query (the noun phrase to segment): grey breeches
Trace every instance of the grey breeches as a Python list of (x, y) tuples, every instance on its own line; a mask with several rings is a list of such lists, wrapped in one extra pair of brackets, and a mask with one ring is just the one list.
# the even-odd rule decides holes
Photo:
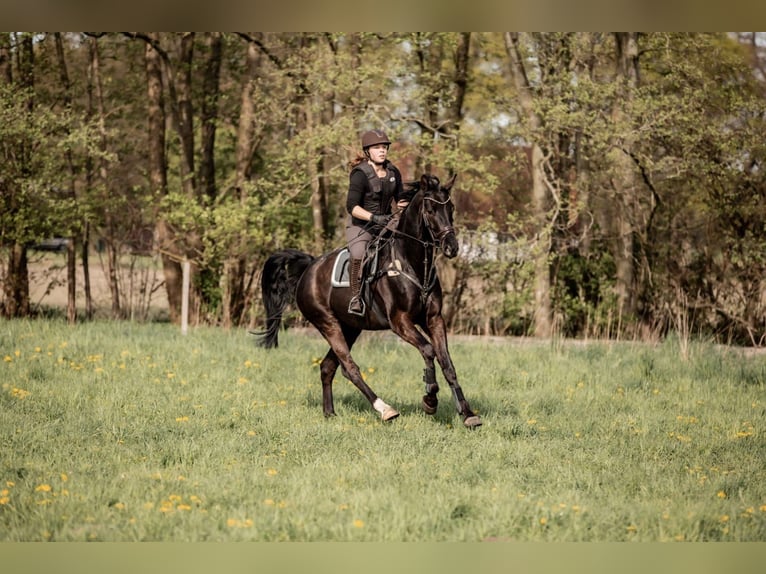
[(361, 259), (364, 257), (367, 245), (373, 237), (370, 233), (363, 228), (349, 223), (346, 227), (346, 237), (351, 257), (355, 259)]

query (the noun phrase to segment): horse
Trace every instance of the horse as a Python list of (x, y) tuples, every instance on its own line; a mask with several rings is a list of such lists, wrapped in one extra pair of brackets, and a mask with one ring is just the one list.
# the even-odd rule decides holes
[(465, 427), (472, 429), (482, 424), (481, 418), (472, 410), (461, 389), (448, 347), (446, 326), (442, 313), (443, 296), (435, 261), (438, 251), (450, 259), (458, 256), (459, 246), (453, 221), (454, 209), (451, 193), (457, 173), (443, 185), (436, 176), (425, 174), (419, 180), (411, 183), (414, 193), (408, 206), (386, 227), (377, 240), (377, 267), (363, 281), (369, 295), (364, 316), (349, 313), (350, 288), (333, 286), (332, 275), (336, 259), (344, 247), (318, 257), (295, 249), (284, 249), (271, 254), (263, 266), (261, 289), (267, 317), (265, 331), (258, 333), (258, 345), (265, 348), (277, 347), (282, 314), (289, 303), (295, 302), (302, 315), (318, 330), (331, 347), (320, 364), (324, 416), (335, 416), (332, 386), (337, 369), (356, 386), (385, 421), (393, 420), (400, 414), (379, 397), (364, 380), (349, 351), (363, 330), (390, 330), (403, 340), (417, 348), (425, 363), (424, 373), (425, 393), (420, 404), (425, 413), (432, 415), (437, 412), (439, 386), (436, 379), (435, 359), (449, 385), (459, 414)]

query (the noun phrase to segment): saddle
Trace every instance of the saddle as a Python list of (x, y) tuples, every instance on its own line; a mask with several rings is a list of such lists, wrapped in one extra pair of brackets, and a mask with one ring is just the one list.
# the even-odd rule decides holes
[[(396, 223), (397, 217), (387, 225), (388, 233), (384, 232), (376, 237), (368, 244), (366, 253), (363, 259), (361, 274), (362, 278), (360, 296), (366, 307), (370, 299), (370, 291), (372, 285), (380, 275), (385, 274), (391, 276), (400, 274), (402, 268), (400, 261), (396, 260), (388, 269), (381, 272), (379, 268), (379, 254), (385, 240)], [(336, 288), (350, 287), (350, 252), (347, 247), (340, 250), (335, 258), (331, 275), (331, 287)]]
[[(348, 248), (343, 248), (336, 257), (333, 266), (331, 278), (331, 283), (332, 287), (350, 287), (349, 271), (350, 265), (350, 253)], [(378, 276), (378, 251), (374, 251), (364, 259), (362, 273), (363, 294), (366, 287), (372, 283)], [(390, 276), (396, 276), (403, 273), (401, 262), (396, 258), (382, 274)]]
[[(334, 261), (331, 279), (331, 283), (332, 287), (350, 287), (349, 271), (350, 267), (350, 253), (348, 248), (343, 248), (339, 252)], [(363, 292), (367, 285), (373, 281), (376, 275), (378, 266), (378, 251), (370, 253), (363, 259), (362, 272), (362, 278)]]

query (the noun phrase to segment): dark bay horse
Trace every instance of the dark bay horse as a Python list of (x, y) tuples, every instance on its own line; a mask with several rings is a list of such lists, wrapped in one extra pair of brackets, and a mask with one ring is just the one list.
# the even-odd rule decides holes
[(278, 346), (278, 334), (284, 309), (294, 300), (304, 317), (318, 329), (331, 347), (320, 364), (324, 416), (335, 416), (332, 389), (333, 378), (340, 365), (343, 374), (360, 390), (384, 421), (396, 418), (400, 413), (379, 398), (363, 379), (359, 368), (349, 352), (362, 330), (390, 330), (419, 350), (425, 362), (424, 376), (425, 388), (421, 406), (427, 414), (435, 414), (438, 402), (434, 359), (438, 362), (452, 392), (459, 413), (466, 427), (473, 428), (482, 424), (481, 418), (472, 411), (462, 392), (448, 348), (446, 328), (442, 315), (442, 291), (435, 264), (438, 249), (449, 259), (458, 255), (459, 245), (453, 225), (453, 207), (450, 192), (455, 180), (455, 175), (443, 186), (435, 176), (423, 175), (415, 185), (417, 191), (395, 225), (382, 234), (377, 259), (377, 270), (370, 285), (366, 316), (349, 314), (350, 287), (332, 287), (331, 274), (340, 249), (316, 258), (304, 252), (288, 249), (273, 253), (265, 263), (262, 276), (262, 291), (267, 317), (266, 329), (259, 337), (259, 345), (269, 348)]

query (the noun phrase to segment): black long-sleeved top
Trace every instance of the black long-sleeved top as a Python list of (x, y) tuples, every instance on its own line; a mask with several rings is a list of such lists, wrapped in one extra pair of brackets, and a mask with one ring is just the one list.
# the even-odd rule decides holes
[[(404, 197), (401, 173), (391, 162), (386, 161), (384, 165), (386, 169), (386, 177), (380, 178), (376, 175), (374, 169), (367, 162), (363, 162), (353, 168), (349, 177), (349, 187), (346, 205), (347, 210), (349, 214), (357, 204), (373, 214), (386, 214), (391, 212), (391, 199), (398, 201)], [(353, 225), (363, 226), (368, 225), (368, 222), (352, 216)]]

